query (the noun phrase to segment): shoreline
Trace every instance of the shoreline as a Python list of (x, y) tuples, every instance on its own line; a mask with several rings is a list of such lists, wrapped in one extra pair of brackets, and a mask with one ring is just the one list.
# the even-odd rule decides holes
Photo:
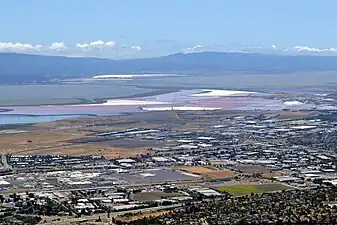
[[(20, 119), (27, 118), (34, 118), (38, 120), (40, 119), (38, 118), (42, 118), (42, 120), (38, 121), (28, 121), (20, 123), (13, 122), (11, 123), (0, 123), (0, 130), (15, 129), (31, 127), (32, 125), (37, 124), (44, 122), (52, 122), (64, 120), (74, 119), (78, 119), (87, 118), (85, 119), (92, 118), (97, 118), (98, 116), (94, 114), (63, 114), (45, 115), (41, 115), (21, 114), (0, 114), (0, 119), (1, 117), (6, 120), (6, 118), (22, 118)], [(45, 118), (48, 120), (44, 121), (43, 122), (43, 118)], [(53, 117), (57, 117), (55, 118), (53, 120)]]
[[(87, 104), (102, 104), (108, 101), (109, 100), (125, 99), (132, 98), (136, 98), (149, 97), (157, 95), (173, 93), (177, 91), (179, 91), (179, 89), (169, 88), (170, 89), (162, 90), (154, 90), (149, 92), (138, 94), (134, 94), (121, 97), (114, 97), (94, 98), (93, 100), (89, 100), (84, 98), (73, 98), (75, 101), (75, 99), (80, 100), (80, 102), (74, 103), (56, 103), (36, 104), (16, 104), (0, 105), (0, 115), (3, 113), (10, 111), (14, 111), (10, 109), (5, 109), (3, 108), (13, 107), (17, 107), (38, 106), (69, 106), (74, 105), (74, 106), (78, 105)], [(54, 99), (50, 99), (51, 103)]]
[(0, 118), (2, 116), (15, 116), (32, 117), (57, 117), (74, 116), (83, 116), (94, 117), (98, 117), (98, 115), (94, 114), (55, 114), (41, 115), (25, 114), (18, 114), (12, 113), (10, 114), (0, 114)]

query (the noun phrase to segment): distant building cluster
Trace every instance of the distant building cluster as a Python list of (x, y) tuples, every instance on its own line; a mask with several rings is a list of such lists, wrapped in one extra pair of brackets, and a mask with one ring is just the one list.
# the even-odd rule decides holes
[[(136, 128), (96, 132), (88, 139), (80, 139), (75, 143), (80, 144), (104, 140), (112, 143), (116, 141), (150, 141), (155, 144), (144, 153), (129, 157), (106, 158), (100, 155), (86, 156), (44, 155), (2, 155), (1, 162), (0, 189), (8, 194), (0, 195), (0, 210), (11, 219), (19, 215), (27, 215), (34, 221), (45, 216), (66, 217), (76, 220), (104, 215), (112, 219), (119, 215), (141, 213), (151, 210), (157, 211), (166, 210), (171, 211), (164, 217), (159, 216), (152, 220), (138, 220), (132, 224), (180, 224), (173, 221), (192, 221), (198, 224), (213, 224), (220, 219), (226, 224), (232, 224), (236, 222), (279, 222), (288, 223), (309, 221), (334, 222), (332, 214), (336, 212), (336, 202), (337, 170), (337, 112), (320, 110), (304, 111), (284, 111), (280, 112), (228, 113), (208, 112), (195, 113), (211, 119), (200, 122), (197, 128), (190, 129), (186, 123), (186, 129), (176, 129), (170, 123), (154, 128)], [(265, 185), (282, 185), (282, 189), (267, 189), (259, 191), (258, 186)], [(184, 124), (184, 113), (175, 113), (180, 122)], [(236, 190), (228, 191), (231, 186), (239, 187)], [(246, 191), (244, 186), (255, 184)], [(250, 194), (255, 191), (260, 194)], [(270, 191), (274, 193), (261, 194)]]

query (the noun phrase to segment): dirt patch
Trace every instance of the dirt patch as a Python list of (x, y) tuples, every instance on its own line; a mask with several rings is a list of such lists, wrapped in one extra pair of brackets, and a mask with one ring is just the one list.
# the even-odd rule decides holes
[[(114, 140), (110, 140), (99, 142), (91, 142), (87, 141), (97, 138), (93, 135), (98, 131), (103, 131), (122, 130), (128, 128), (128, 124), (121, 125), (121, 127), (106, 125), (110, 123), (121, 123), (117, 120), (121, 117), (116, 116), (111, 118), (79, 119), (72, 119), (33, 125), (25, 129), (18, 130), (19, 132), (12, 130), (0, 132), (0, 154), (29, 155), (102, 155), (108, 158), (119, 158), (135, 156), (148, 153), (148, 149), (162, 144), (152, 140), (144, 140), (137, 138)], [(145, 124), (138, 121), (141, 127), (150, 127), (151, 124)], [(91, 126), (96, 123), (102, 123), (102, 126)], [(84, 140), (80, 143), (76, 143), (76, 140)]]
[(30, 151), (52, 147), (61, 146), (65, 144), (69, 141), (74, 139), (83, 137), (88, 134), (83, 132), (53, 131), (29, 131), (31, 132), (12, 134), (0, 134), (0, 150), (1, 154), (18, 154), (23, 152)]
[(185, 172), (195, 174), (201, 175), (212, 172), (217, 171), (217, 169), (216, 168), (200, 166), (185, 166), (183, 167), (179, 167), (178, 169)]
[(206, 175), (212, 178), (217, 179), (222, 179), (232, 177), (236, 174), (232, 171), (228, 170), (218, 170), (220, 171), (215, 171), (206, 173)]
[(137, 149), (119, 148), (111, 148), (111, 150), (107, 150), (103, 151), (103, 156), (106, 158), (112, 158), (110, 159), (117, 158), (126, 158), (133, 157), (141, 155), (144, 155), (148, 153), (149, 151), (145, 149)]
[(228, 170), (220, 170), (214, 167), (208, 166), (184, 166), (186, 167), (181, 167), (179, 168), (180, 170), (185, 172), (199, 175), (204, 176), (211, 178), (218, 179), (222, 179), (234, 176), (236, 174), (232, 171)]
[(62, 146), (46, 148), (42, 150), (28, 150), (20, 153), (26, 155), (72, 155), (76, 156), (85, 155), (102, 155), (106, 158), (121, 158), (137, 156), (142, 154), (146, 154), (149, 152), (145, 149), (139, 148), (124, 148), (108, 147), (95, 144), (80, 144), (78, 145)]
[(8, 195), (14, 193), (24, 193), (28, 190), (21, 188), (15, 188), (17, 189), (12, 189), (2, 190), (1, 189), (0, 194), (4, 195)]

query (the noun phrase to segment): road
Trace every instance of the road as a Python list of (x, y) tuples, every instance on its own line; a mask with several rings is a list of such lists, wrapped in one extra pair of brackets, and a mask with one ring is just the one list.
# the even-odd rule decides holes
[(172, 184), (180, 185), (191, 184), (196, 184), (200, 185), (204, 183), (206, 181), (194, 180), (196, 181), (191, 180), (189, 181), (179, 181), (173, 182), (175, 181), (170, 182), (164, 181), (150, 183), (136, 184), (127, 184), (129, 185), (124, 184), (120, 184), (108, 186), (102, 186), (83, 188), (74, 188), (54, 189), (30, 189), (26, 191), (33, 192), (44, 192), (48, 193), (59, 192), (66, 192), (84, 190), (82, 189), (89, 190), (97, 190), (112, 189), (120, 187), (135, 188), (153, 186), (157, 185)]

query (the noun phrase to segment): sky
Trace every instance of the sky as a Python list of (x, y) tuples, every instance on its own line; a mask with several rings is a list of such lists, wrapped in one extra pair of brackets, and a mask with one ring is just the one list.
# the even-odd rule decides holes
[(55, 1), (37, 0), (2, 0), (0, 10), (0, 52), (18, 52), (37, 54), (93, 57), (122, 58), (133, 58), (152, 57), (171, 54), (179, 52), (185, 53), (203, 51), (234, 51), (285, 54), (337, 54), (337, 30), (335, 24), (337, 20), (337, 0), (281, 0), (277, 1), (267, 0), (118, 0), (59, 0)]

